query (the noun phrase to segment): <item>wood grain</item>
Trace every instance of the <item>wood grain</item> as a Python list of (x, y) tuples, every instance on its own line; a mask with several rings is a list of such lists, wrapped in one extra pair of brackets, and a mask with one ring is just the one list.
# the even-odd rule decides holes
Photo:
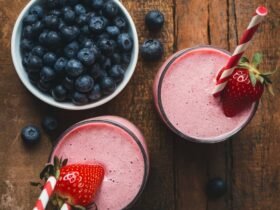
[[(121, 94), (113, 100), (100, 108), (87, 111), (75, 112), (64, 111), (47, 106), (32, 96), (23, 86), (15, 73), (10, 54), (10, 39), (13, 25), (19, 13), (28, 0), (0, 0), (0, 67), (1, 71), (0, 84), (0, 127), (0, 210), (22, 210), (31, 209), (39, 193), (29, 186), (29, 181), (36, 179), (42, 166), (46, 161), (51, 150), (52, 146), (59, 134), (72, 124), (86, 118), (101, 115), (119, 115), (132, 121), (142, 130), (147, 140), (151, 159), (151, 174), (146, 188), (141, 198), (132, 209), (137, 210), (259, 210), (267, 209), (272, 210), (279, 210), (280, 202), (279, 198), (280, 190), (280, 159), (278, 135), (278, 129), (280, 122), (280, 111), (276, 109), (280, 104), (279, 97), (269, 97), (267, 93), (262, 101), (258, 112), (248, 127), (230, 141), (213, 145), (205, 145), (190, 143), (183, 140), (174, 135), (160, 120), (154, 108), (151, 90), (154, 76), (163, 61), (155, 63), (146, 63), (140, 58), (134, 75), (129, 84)], [(123, 4), (127, 7), (136, 23), (141, 44), (147, 38), (158, 38), (163, 41), (165, 48), (165, 59), (176, 50), (200, 44), (209, 44), (232, 51), (236, 45), (238, 40), (248, 23), (255, 8), (262, 2), (258, 0), (147, 0), (122, 0)], [(266, 0), (265, 4), (270, 8), (269, 16), (261, 27), (247, 53), (250, 57), (254, 51), (261, 51), (265, 54), (264, 70), (270, 70), (276, 66), (280, 55), (279, 43), (280, 21), (280, 3), (276, 0)], [(47, 114), (57, 115), (61, 123), (58, 132), (50, 136), (44, 134), (41, 142), (36, 148), (28, 148), (23, 145), (20, 136), (20, 131), (23, 126), (30, 123), (40, 125), (41, 118)], [(227, 181), (228, 193), (219, 200), (208, 200), (204, 192), (205, 185), (208, 179), (217, 176), (222, 177)], [(166, 23), (163, 31), (158, 34), (151, 34), (145, 29), (144, 19), (145, 13), (152, 9), (160, 9), (165, 15)], [(280, 95), (279, 74), (274, 77), (276, 95)]]

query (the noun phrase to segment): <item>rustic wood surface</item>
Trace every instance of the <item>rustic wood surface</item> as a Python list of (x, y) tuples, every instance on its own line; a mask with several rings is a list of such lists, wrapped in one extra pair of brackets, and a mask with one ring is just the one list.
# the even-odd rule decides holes
[[(213, 145), (202, 145), (183, 141), (169, 131), (159, 118), (154, 108), (151, 90), (154, 76), (163, 61), (156, 63), (144, 63), (140, 57), (135, 74), (129, 84), (121, 94), (112, 101), (100, 108), (88, 111), (76, 112), (62, 111), (48, 106), (33, 97), (23, 86), (15, 73), (10, 54), (10, 42), (12, 29), (17, 16), (28, 0), (0, 0), (0, 111), (0, 210), (24, 210), (31, 209), (38, 195), (38, 191), (29, 186), (29, 181), (34, 179), (47, 159), (54, 141), (58, 135), (70, 125), (83, 119), (100, 115), (119, 115), (132, 121), (141, 129), (146, 137), (150, 151), (151, 163), (151, 172), (148, 184), (141, 198), (132, 209), (137, 210), (269, 210), (280, 210), (280, 144), (279, 137), (280, 115), (280, 97), (279, 74), (274, 78), (276, 97), (269, 97), (267, 93), (262, 100), (258, 111), (252, 122), (240, 133), (229, 141)], [(247, 53), (249, 57), (254, 51), (263, 51), (266, 60), (262, 66), (266, 71), (276, 67), (280, 54), (280, 11), (280, 2), (276, 0), (159, 0), (123, 0), (124, 5), (129, 9), (136, 23), (139, 32), (140, 42), (149, 37), (155, 37), (161, 39), (165, 46), (165, 57), (180, 49), (200, 44), (210, 44), (233, 51), (238, 39), (248, 23), (255, 8), (262, 3), (269, 7), (270, 12), (268, 17), (262, 25)], [(30, 123), (39, 125), (42, 117), (49, 113), (59, 116), (60, 124), (59, 132), (51, 136), (44, 135), (41, 143), (35, 148), (28, 148), (23, 145), (20, 136), (21, 127)], [(166, 23), (163, 31), (157, 35), (149, 34), (144, 25), (144, 14), (151, 9), (160, 9), (165, 15)], [(228, 191), (225, 196), (217, 200), (208, 200), (204, 192), (205, 185), (208, 179), (217, 176), (222, 177), (227, 181)]]

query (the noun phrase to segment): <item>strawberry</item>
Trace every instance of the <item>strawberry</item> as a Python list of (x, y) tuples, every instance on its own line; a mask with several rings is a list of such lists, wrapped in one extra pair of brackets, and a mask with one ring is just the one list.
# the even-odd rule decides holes
[(262, 74), (256, 69), (261, 62), (261, 54), (256, 53), (253, 58), (252, 64), (250, 64), (247, 58), (243, 57), (231, 76), (228, 81), (227, 85), (221, 94), (222, 101), (224, 114), (228, 117), (232, 117), (241, 112), (252, 104), (260, 99), (264, 91), (264, 87), (267, 86), (270, 92), (273, 94), (271, 86), (271, 81), (268, 77), (273, 73), (266, 73)]
[[(43, 170), (40, 175), (40, 178), (45, 181), (51, 176), (55, 176), (57, 180), (56, 186), (52, 198), (52, 204), (60, 208), (65, 202), (72, 206), (74, 209), (85, 210), (93, 201), (97, 191), (98, 191), (104, 178), (104, 170), (103, 166), (99, 165), (95, 165), (75, 164), (67, 165), (67, 160), (58, 159), (56, 156), (54, 159), (54, 164), (48, 164)], [(31, 183), (32, 185), (37, 186), (44, 186), (40, 183)]]

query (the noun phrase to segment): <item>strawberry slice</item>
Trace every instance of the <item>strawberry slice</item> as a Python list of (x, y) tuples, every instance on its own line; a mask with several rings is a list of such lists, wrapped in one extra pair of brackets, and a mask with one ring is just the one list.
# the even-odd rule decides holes
[(264, 87), (267, 86), (272, 95), (273, 93), (271, 83), (269, 76), (275, 72), (270, 72), (262, 74), (256, 69), (261, 62), (262, 58), (261, 54), (258, 53), (253, 56), (252, 64), (249, 64), (249, 60), (247, 58), (243, 57), (231, 76), (228, 81), (227, 85), (221, 94), (222, 101), (224, 114), (228, 117), (232, 117), (236, 115), (244, 110), (260, 99), (264, 91)]

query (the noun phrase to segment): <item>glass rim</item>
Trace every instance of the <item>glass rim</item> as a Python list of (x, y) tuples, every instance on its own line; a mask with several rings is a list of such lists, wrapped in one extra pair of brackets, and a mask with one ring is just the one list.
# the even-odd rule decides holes
[(208, 45), (200, 45), (193, 47), (184, 49), (173, 54), (171, 58), (165, 66), (160, 75), (159, 80), (157, 87), (157, 98), (158, 109), (164, 121), (171, 130), (176, 134), (182, 138), (196, 143), (216, 143), (224, 141), (230, 138), (241, 131), (243, 129), (247, 126), (254, 116), (257, 110), (259, 102), (255, 102), (252, 106), (255, 106), (252, 109), (250, 114), (248, 118), (239, 128), (234, 130), (226, 135), (219, 137), (219, 136), (211, 138), (198, 138), (190, 136), (187, 135), (182, 132), (173, 125), (168, 118), (163, 106), (162, 99), (162, 85), (166, 74), (170, 67), (174, 62), (176, 60), (183, 55), (192, 51), (195, 50), (202, 48), (208, 48), (220, 51), (230, 56), (232, 55), (229, 51), (214, 46)]
[(51, 152), (48, 159), (48, 162), (51, 162), (52, 155), (56, 148), (60, 142), (69, 132), (78, 127), (89, 123), (103, 123), (112, 125), (117, 127), (121, 129), (127, 133), (135, 142), (139, 148), (144, 160), (144, 171), (142, 183), (140, 188), (138, 192), (132, 201), (126, 206), (121, 210), (123, 210), (131, 208), (139, 198), (143, 192), (147, 183), (149, 172), (149, 160), (148, 155), (146, 151), (138, 137), (129, 129), (121, 123), (105, 119), (96, 119), (92, 118), (94, 119), (89, 119), (78, 122), (71, 126), (62, 133), (57, 139), (58, 139), (52, 148)]

